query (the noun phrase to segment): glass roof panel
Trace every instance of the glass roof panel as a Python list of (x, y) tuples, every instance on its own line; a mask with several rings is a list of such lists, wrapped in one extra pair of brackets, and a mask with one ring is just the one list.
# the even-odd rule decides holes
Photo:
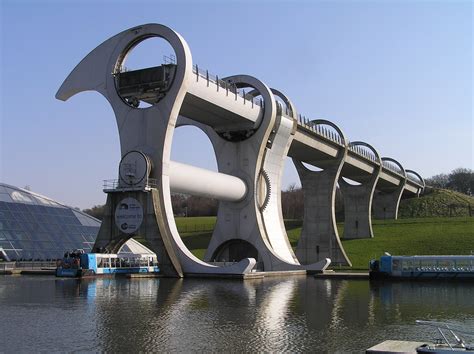
[(14, 201), (24, 203), (34, 203), (34, 200), (28, 196), (26, 194), (19, 191), (13, 191), (10, 196)]

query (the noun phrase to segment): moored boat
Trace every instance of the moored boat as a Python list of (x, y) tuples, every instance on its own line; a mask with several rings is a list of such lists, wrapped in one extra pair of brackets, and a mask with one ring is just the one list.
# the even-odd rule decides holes
[(467, 353), (474, 353), (474, 346), (469, 344), (460, 334), (474, 336), (474, 333), (454, 327), (449, 324), (441, 322), (429, 321), (416, 320), (417, 324), (435, 327), (442, 338), (440, 338), (433, 344), (425, 344), (416, 348), (417, 353), (433, 353), (437, 354), (458, 352)]
[(56, 272), (56, 277), (77, 277), (107, 275), (130, 274), (143, 273), (159, 273), (159, 267), (156, 255), (137, 255), (124, 257), (116, 254), (98, 253), (86, 253), (80, 251), (66, 252), (62, 260), (58, 261)]
[(412, 279), (448, 279), (453, 280), (457, 279), (474, 280), (474, 255), (443, 255), (421, 256), (393, 256), (387, 253), (379, 258), (381, 260), (370, 260), (370, 279), (387, 278)]

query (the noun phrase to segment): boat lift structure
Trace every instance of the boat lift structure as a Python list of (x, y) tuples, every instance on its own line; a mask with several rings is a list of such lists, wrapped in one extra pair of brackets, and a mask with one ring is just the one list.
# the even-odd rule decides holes
[[(395, 159), (382, 157), (374, 147), (364, 142), (350, 142), (339, 127), (330, 121), (309, 119), (299, 114), (289, 97), (252, 76), (236, 75), (219, 78), (193, 64), (191, 52), (185, 40), (174, 30), (160, 24), (146, 24), (123, 31), (102, 43), (85, 57), (68, 76), (56, 94), (57, 98), (65, 101), (77, 93), (90, 90), (100, 92), (112, 106), (117, 122), (122, 157), (117, 180), (112, 182), (104, 189), (107, 194), (106, 213), (94, 249), (115, 253), (132, 235), (142, 235), (158, 256), (162, 273), (180, 277), (187, 274), (245, 274), (256, 268), (267, 271), (322, 271), (331, 263), (350, 265), (337, 232), (335, 216), (335, 194), (337, 184), (343, 176), (357, 182), (358, 186), (340, 183), (344, 194), (346, 220), (344, 238), (373, 237), (370, 214), (373, 207), (376, 216), (395, 219), (402, 194), (418, 195), (424, 188), (424, 180), (415, 172), (404, 169)], [(177, 230), (171, 203), (171, 192), (181, 192), (219, 199), (217, 223), (203, 261), (194, 256), (185, 246)], [(218, 173), (169, 160), (175, 127), (192, 124), (206, 133), (214, 148), (218, 166)], [(292, 158), (302, 182), (305, 198), (305, 208), (302, 234), (295, 253), (290, 244), (284, 226), (281, 208), (281, 189), (283, 168), (287, 156)], [(136, 45), (150, 37), (159, 37), (167, 41), (175, 51), (175, 60), (160, 66), (132, 71), (124, 71), (124, 60)], [(222, 267), (211, 263), (222, 259), (239, 261), (233, 265)], [(319, 172), (309, 170), (303, 163), (321, 168)]]

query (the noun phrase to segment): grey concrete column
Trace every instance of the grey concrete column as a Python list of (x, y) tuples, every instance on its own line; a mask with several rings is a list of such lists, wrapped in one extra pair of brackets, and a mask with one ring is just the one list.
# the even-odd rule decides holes
[(352, 146), (360, 145), (365, 146), (373, 151), (379, 164), (374, 167), (372, 175), (370, 175), (365, 179), (363, 179), (359, 185), (353, 185), (348, 183), (341, 178), (339, 184), (343, 195), (344, 203), (344, 213), (345, 217), (344, 226), (344, 231), (343, 235), (344, 239), (353, 239), (370, 238), (374, 237), (371, 218), (371, 213), (373, 196), (375, 189), (382, 167), (380, 156), (376, 150), (367, 143), (359, 142), (352, 142)]
[(296, 255), (299, 261), (304, 264), (313, 263), (325, 258), (330, 258), (333, 264), (352, 265), (346, 254), (340, 241), (335, 218), (335, 195), (338, 177), (340, 172), (340, 164), (338, 163), (319, 172), (315, 171), (310, 171), (299, 162), (294, 160), (294, 163), (299, 174), (303, 190), (304, 198), (304, 213), (303, 224), (301, 233), (296, 250)]
[(391, 219), (396, 220), (398, 217), (398, 212), (399, 204), (403, 191), (403, 187), (402, 189), (391, 192), (387, 192), (375, 191), (373, 199), (373, 215), (374, 219)]
[(304, 264), (317, 262), (325, 258), (330, 258), (332, 263), (351, 266), (352, 265), (344, 250), (340, 240), (336, 224), (335, 209), (335, 200), (337, 184), (344, 161), (347, 154), (347, 145), (345, 137), (341, 130), (330, 121), (317, 120), (312, 122), (314, 124), (326, 124), (331, 126), (337, 130), (343, 143), (337, 158), (332, 161), (325, 161), (326, 168), (321, 171), (312, 171), (305, 167), (300, 161), (293, 159), (295, 166), (300, 178), (302, 186), (304, 198), (304, 213), (302, 230), (298, 243), (296, 251), (296, 255), (299, 261)]
[(392, 219), (396, 220), (398, 216), (398, 210), (400, 201), (403, 193), (407, 178), (407, 175), (402, 165), (394, 159), (386, 157), (382, 157), (382, 163), (384, 168), (389, 171), (396, 174), (400, 181), (398, 186), (389, 189), (375, 187), (379, 190), (375, 191), (373, 199), (373, 217), (376, 219)]

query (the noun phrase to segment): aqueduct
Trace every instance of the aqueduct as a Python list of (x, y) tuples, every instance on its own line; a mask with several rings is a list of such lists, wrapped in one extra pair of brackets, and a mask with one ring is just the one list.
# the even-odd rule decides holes
[[(416, 172), (404, 169), (395, 159), (380, 156), (375, 148), (364, 142), (350, 142), (339, 127), (327, 120), (310, 120), (298, 114), (295, 106), (287, 96), (254, 77), (238, 75), (219, 78), (194, 66), (188, 45), (178, 33), (163, 25), (145, 24), (122, 32), (105, 41), (86, 56), (69, 75), (56, 94), (57, 99), (65, 100), (82, 91), (97, 91), (105, 97), (113, 108), (119, 133), (122, 158), (119, 167), (118, 179), (106, 187), (107, 199), (106, 212), (94, 249), (115, 252), (132, 236), (139, 234), (146, 239), (161, 261), (161, 269), (165, 275), (180, 277), (187, 274), (244, 274), (256, 268), (268, 271), (303, 270), (324, 270), (331, 262), (351, 265), (339, 239), (335, 217), (335, 193), (338, 182), (343, 192), (345, 209), (345, 239), (372, 237), (371, 209), (378, 218), (396, 218), (399, 202), (403, 193), (417, 195), (424, 189), (424, 181)], [(195, 257), (182, 242), (175, 223), (171, 201), (172, 191), (212, 197), (219, 200), (217, 222), (203, 262)], [(174, 129), (181, 125), (196, 125), (208, 136), (214, 148), (219, 173), (169, 160)], [(287, 156), (292, 158), (301, 180), (304, 193), (304, 218), (301, 236), (295, 253), (290, 245), (284, 226), (281, 208), (281, 189), (283, 168)], [(169, 42), (175, 52), (176, 62), (139, 70), (124, 71), (124, 61), (130, 51), (139, 43), (151, 37), (159, 37)], [(239, 261), (229, 266), (218, 266), (220, 259)], [(307, 164), (319, 167), (320, 171), (307, 169)], [(357, 185), (346, 183), (342, 177), (355, 181)]]

